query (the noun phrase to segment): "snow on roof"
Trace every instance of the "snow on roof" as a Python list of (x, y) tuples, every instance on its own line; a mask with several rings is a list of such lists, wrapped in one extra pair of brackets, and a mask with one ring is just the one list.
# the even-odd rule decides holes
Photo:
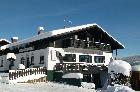
[(74, 27), (60, 29), (47, 32), (43, 34), (37, 35), (33, 37), (25, 39), (21, 41), (17, 41), (19, 42), (13, 44), (9, 44), (8, 47), (14, 46), (17, 45), (24, 43), (32, 42), (38, 40), (45, 38), (46, 38), (57, 35), (65, 33), (67, 33), (81, 29), (90, 27), (95, 26), (96, 26), (102, 29), (103, 32), (107, 33), (108, 37), (109, 36), (114, 40), (124, 47), (123, 45), (110, 35), (98, 25), (95, 23), (91, 24), (88, 24)]
[(124, 61), (120, 60), (114, 60), (110, 62), (108, 66), (108, 71), (111, 75), (112, 72), (117, 73), (122, 73), (124, 75), (129, 76), (130, 74), (131, 69), (131, 65), (128, 63)]
[(0, 39), (0, 43), (2, 41), (8, 42), (6, 43), (11, 43), (11, 42), (5, 39)]
[(16, 59), (16, 57), (14, 53), (8, 53), (6, 57), (6, 59), (10, 59), (11, 58)]
[(18, 37), (12, 37), (12, 39), (14, 39), (18, 40)]
[(41, 30), (45, 31), (44, 30), (44, 28), (40, 26), (39, 28), (38, 26), (38, 31)]
[(96, 25), (100, 28), (109, 36), (114, 40), (119, 43), (119, 44), (123, 46), (124, 49), (125, 47), (125, 46), (114, 38), (106, 31), (101, 27), (98, 25)]

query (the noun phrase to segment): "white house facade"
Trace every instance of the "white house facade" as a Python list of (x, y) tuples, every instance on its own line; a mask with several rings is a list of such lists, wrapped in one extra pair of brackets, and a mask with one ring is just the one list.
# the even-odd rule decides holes
[[(54, 71), (58, 71), (63, 70), (64, 72), (68, 72), (68, 67), (69, 66), (73, 66), (74, 64), (74, 69), (72, 69), (69, 72), (80, 72), (83, 74), (86, 74), (80, 70), (82, 68), (75, 68), (83, 65), (88, 66), (84, 69), (86, 70), (90, 69), (88, 67), (95, 67), (93, 66), (100, 67), (107, 67), (107, 66), (112, 58), (113, 60), (112, 52), (113, 54), (113, 50), (122, 49), (124, 48), (124, 46), (109, 34), (105, 31), (98, 25), (94, 23), (95, 24), (90, 24), (79, 26), (61, 29), (55, 30), (49, 32), (43, 33), (44, 29), (43, 28), (39, 28), (39, 30), (38, 35), (30, 38), (25, 39), (21, 41), (17, 41), (18, 37), (12, 38), (12, 43), (10, 43), (6, 45), (1, 46), (0, 57), (0, 71), (3, 72), (7, 72), (10, 70), (15, 70), (26, 69), (44, 67), (47, 69), (47, 74), (48, 80), (54, 80), (54, 74), (53, 76)], [(7, 58), (8, 53), (13, 53), (16, 57), (15, 59), (9, 58)], [(91, 69), (89, 73), (90, 74), (97, 74), (95, 73), (91, 73), (97, 70)], [(61, 66), (61, 69), (57, 69), (60, 68)], [(79, 64), (80, 66), (77, 65)]]

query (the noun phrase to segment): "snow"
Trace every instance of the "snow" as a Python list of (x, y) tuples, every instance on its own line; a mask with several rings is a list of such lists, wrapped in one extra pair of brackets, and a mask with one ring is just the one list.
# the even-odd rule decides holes
[(0, 39), (0, 43), (2, 41), (8, 42), (6, 43), (12, 43), (6, 39)]
[(111, 75), (113, 70), (114, 73), (122, 73), (123, 75), (130, 76), (131, 66), (130, 64), (124, 61), (120, 60), (113, 60), (113, 61), (109, 63), (108, 67), (108, 71)]
[(71, 78), (82, 79), (83, 78), (83, 74), (79, 73), (70, 73), (63, 75), (62, 78)]
[(0, 92), (95, 92), (95, 90), (93, 89), (81, 88), (76, 86), (72, 86), (64, 84), (49, 82), (45, 83), (33, 83), (35, 84), (31, 83), (32, 84), (24, 83), (14, 84), (10, 84), (0, 83)]
[(9, 83), (9, 73), (0, 73), (0, 83)]
[(25, 69), (25, 65), (21, 64), (19, 64), (19, 69)]
[(127, 86), (117, 85), (113, 86), (108, 86), (106, 90), (99, 90), (96, 92), (135, 92), (135, 91)]
[(38, 31), (43, 30), (44, 32), (44, 28), (42, 27), (38, 27)]
[(16, 57), (14, 53), (8, 53), (6, 57), (6, 59), (10, 59), (11, 58), (16, 59)]
[(12, 37), (12, 39), (14, 39), (18, 40), (18, 37)]
[(81, 86), (84, 88), (93, 89), (95, 89), (95, 84), (93, 83), (81, 82)]
[(97, 26), (103, 30), (105, 34), (106, 33), (109, 37), (110, 35), (110, 39), (111, 38), (114, 40), (124, 48), (125, 48), (125, 46), (114, 38), (112, 37), (114, 36), (112, 36), (106, 31), (101, 27), (98, 25)]
[(4, 45), (0, 47), (0, 50), (5, 50), (7, 47), (7, 45)]

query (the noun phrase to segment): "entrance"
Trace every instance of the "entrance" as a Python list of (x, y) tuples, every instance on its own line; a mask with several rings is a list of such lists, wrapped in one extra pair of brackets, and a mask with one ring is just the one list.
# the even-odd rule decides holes
[(91, 78), (91, 74), (83, 74), (83, 82), (88, 82), (88, 83), (92, 82)]
[(95, 82), (95, 88), (100, 88), (101, 86), (100, 73), (96, 73), (98, 74), (92, 74), (92, 80), (94, 84)]

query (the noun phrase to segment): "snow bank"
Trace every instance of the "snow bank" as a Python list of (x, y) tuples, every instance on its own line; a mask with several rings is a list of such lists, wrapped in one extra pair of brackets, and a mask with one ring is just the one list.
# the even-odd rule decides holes
[(136, 92), (127, 86), (117, 85), (116, 85), (114, 86), (108, 86), (106, 92)]
[(120, 60), (113, 60), (113, 61), (109, 63), (108, 68), (108, 73), (112, 74), (112, 72), (117, 73), (122, 73), (123, 75), (130, 76), (131, 66), (130, 64), (124, 61)]
[(47, 83), (36, 83), (32, 84), (31, 82), (31, 84), (25, 83), (14, 84), (10, 84), (0, 83), (0, 92), (95, 92), (95, 91), (94, 89), (80, 88), (76, 86), (72, 86), (64, 84), (56, 83), (49, 82)]
[(82, 79), (83, 78), (83, 74), (79, 73), (70, 73), (63, 75), (62, 78), (71, 78)]
[(19, 64), (19, 69), (25, 69), (25, 65), (21, 64)]
[(9, 73), (0, 73), (0, 83), (9, 83)]
[(84, 88), (93, 89), (95, 89), (95, 84), (93, 83), (81, 82), (81, 86)]
[(127, 86), (117, 85), (113, 86), (108, 86), (106, 90), (98, 90), (95, 92), (135, 92), (135, 91)]

